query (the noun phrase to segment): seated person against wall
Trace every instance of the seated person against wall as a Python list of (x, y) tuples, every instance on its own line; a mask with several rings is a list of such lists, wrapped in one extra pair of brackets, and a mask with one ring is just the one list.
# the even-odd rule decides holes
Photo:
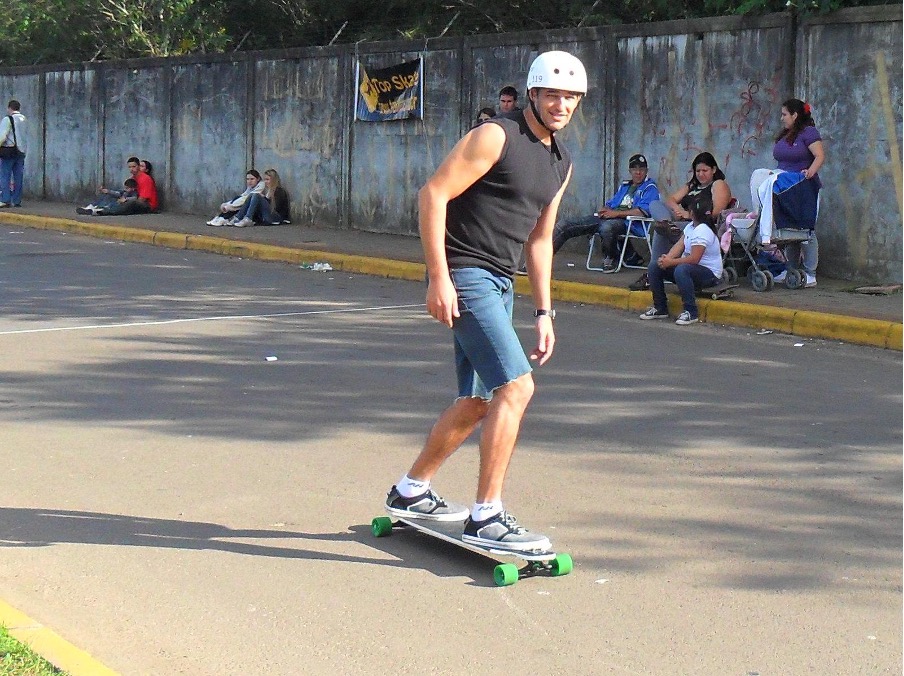
[(288, 194), (281, 184), (279, 175), (275, 169), (269, 169), (264, 172), (264, 191), (260, 193), (252, 193), (236, 215), (227, 221), (225, 225), (240, 227), (252, 226), (257, 224), (270, 225), (290, 224), (290, 203)]
[(212, 226), (221, 226), (226, 225), (228, 220), (235, 216), (252, 194), (257, 194), (262, 193), (266, 185), (262, 182), (260, 173), (254, 169), (251, 169), (246, 172), (245, 178), (246, 184), (245, 190), (240, 194), (220, 205), (220, 213), (208, 222), (207, 225)]
[[(121, 195), (121, 191), (109, 189), (104, 186), (99, 186), (97, 197), (90, 203), (84, 207), (75, 208), (77, 213), (83, 215), (93, 215), (98, 208), (113, 206)], [(134, 178), (134, 174), (131, 171), (131, 165), (135, 164), (140, 167), (140, 159), (135, 156), (127, 158), (127, 167), (129, 170), (129, 178)]]
[(116, 216), (154, 213), (158, 211), (159, 203), (155, 182), (151, 176), (140, 169), (139, 160), (128, 162), (129, 170), (137, 185), (137, 197), (130, 199), (118, 198), (114, 204), (94, 209), (93, 216)]
[(561, 221), (555, 225), (553, 236), (553, 247), (554, 253), (559, 251), (566, 241), (577, 236), (598, 233), (602, 240), (603, 270), (613, 270), (619, 254), (617, 243), (619, 237), (627, 233), (627, 216), (649, 217), (649, 204), (660, 199), (660, 193), (654, 181), (648, 177), (648, 162), (643, 154), (634, 154), (629, 160), (630, 179), (623, 181), (615, 193), (596, 214), (580, 218)]
[[(712, 153), (704, 152), (697, 155), (692, 162), (691, 169), (692, 178), (674, 193), (664, 200), (652, 202), (649, 207), (650, 215), (659, 222), (679, 221), (671, 227), (663, 223), (655, 225), (653, 234), (650, 267), (678, 241), (685, 223), (690, 220), (690, 206), (699, 201), (711, 215), (715, 223), (723, 210), (727, 208), (732, 200), (732, 192)], [(632, 290), (644, 290), (651, 287), (646, 272), (628, 287)]]
[(707, 211), (708, 203), (701, 199), (683, 210), (691, 216), (691, 222), (685, 226), (677, 242), (667, 251), (650, 264), (648, 272), (654, 304), (639, 317), (644, 320), (669, 318), (667, 297), (665, 290), (665, 280), (675, 282), (681, 295), (683, 309), (675, 323), (679, 325), (688, 325), (698, 321), (698, 311), (695, 294), (700, 290), (717, 284), (721, 280), (722, 268), (721, 250), (713, 216)]
[(124, 201), (137, 198), (137, 181), (132, 177), (125, 179), (123, 186), (123, 190), (112, 190), (105, 188), (101, 188), (102, 193), (95, 202), (85, 207), (79, 207), (75, 209), (77, 213), (83, 215), (94, 215), (97, 210), (106, 207), (112, 207), (120, 198)]

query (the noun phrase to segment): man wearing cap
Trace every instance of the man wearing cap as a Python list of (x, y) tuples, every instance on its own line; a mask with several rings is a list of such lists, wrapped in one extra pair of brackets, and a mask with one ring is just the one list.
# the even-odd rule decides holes
[(617, 238), (627, 233), (627, 216), (649, 217), (649, 203), (660, 199), (658, 188), (653, 180), (648, 177), (648, 162), (643, 154), (634, 154), (629, 160), (630, 179), (623, 181), (616, 192), (596, 214), (576, 219), (562, 221), (556, 225), (554, 233), (554, 251), (557, 252), (567, 240), (578, 236), (600, 233), (603, 256), (603, 271), (615, 271), (615, 262), (618, 258)]
[[(513, 550), (544, 549), (551, 546), (547, 537), (524, 529), (502, 506), (503, 485), (523, 416), (534, 390), (530, 361), (542, 366), (551, 357), (555, 341), (550, 288), (553, 229), (557, 211), (571, 174), (571, 157), (554, 134), (568, 124), (587, 88), (587, 75), (581, 62), (569, 53), (553, 51), (540, 54), (532, 64), (527, 78), (528, 107), (489, 119), (465, 134), (419, 193), (419, 224), (428, 275), (427, 306), (429, 314), (452, 330), (458, 386), (457, 398), (439, 417), (413, 465), (388, 493), (385, 506), (389, 515), (447, 521), (464, 521), (462, 539), (470, 543)], [(475, 501), (472, 508), (445, 502), (431, 489), (431, 481), (441, 466), (480, 425), (480, 467)], [(514, 274), (523, 249), (525, 253), (534, 306), (536, 345), (527, 358), (512, 325)]]

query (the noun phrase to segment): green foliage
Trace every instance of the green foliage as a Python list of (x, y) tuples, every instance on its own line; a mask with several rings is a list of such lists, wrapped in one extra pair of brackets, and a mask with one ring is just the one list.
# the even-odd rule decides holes
[(55, 667), (9, 635), (6, 629), (0, 625), (0, 676), (64, 676), (64, 672), (59, 671)]
[(229, 51), (239, 49), (263, 49), (400, 39), (430, 39), (444, 34), (451, 36), (621, 24), (722, 15), (754, 15), (775, 12), (822, 13), (848, 6), (885, 4), (887, 0), (625, 0), (619, 3), (608, 0), (243, 0), (239, 3), (232, 0), (4, 0), (4, 9), (0, 14), (0, 65), (82, 61)]

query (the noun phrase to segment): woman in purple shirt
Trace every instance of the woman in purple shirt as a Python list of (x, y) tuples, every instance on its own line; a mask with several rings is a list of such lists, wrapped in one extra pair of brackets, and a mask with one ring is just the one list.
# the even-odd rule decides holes
[[(781, 113), (782, 132), (777, 136), (773, 151), (773, 157), (778, 163), (778, 169), (785, 171), (802, 173), (806, 179), (815, 181), (817, 190), (823, 187), (818, 172), (824, 162), (825, 156), (821, 136), (812, 117), (810, 105), (798, 99), (791, 98), (783, 103)], [(801, 243), (789, 243), (785, 249), (785, 256), (790, 261), (798, 261), (803, 256), (802, 265), (806, 274), (805, 287), (809, 288), (817, 286), (815, 273), (818, 262), (818, 244), (815, 229), (809, 241)], [(774, 281), (781, 282), (784, 278), (784, 271)]]

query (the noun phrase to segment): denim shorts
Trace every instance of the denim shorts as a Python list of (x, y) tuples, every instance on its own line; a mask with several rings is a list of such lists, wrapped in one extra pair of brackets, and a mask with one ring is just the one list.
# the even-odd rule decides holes
[(512, 280), (480, 268), (469, 267), (452, 269), (450, 274), (458, 296), (459, 317), (453, 321), (455, 360), (459, 397), (477, 397), (487, 400), (491, 399), (494, 390), (532, 371), (531, 367), (512, 324), (513, 301), (514, 297)]

